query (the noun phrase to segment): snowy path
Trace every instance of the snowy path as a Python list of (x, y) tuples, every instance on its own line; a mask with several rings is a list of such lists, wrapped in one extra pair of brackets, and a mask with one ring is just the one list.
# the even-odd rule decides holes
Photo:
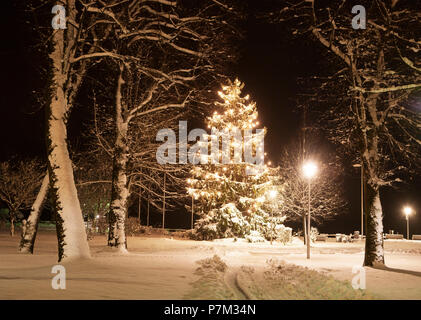
[[(257, 288), (264, 271), (268, 268), (267, 259), (274, 259), (308, 267), (342, 280), (352, 281), (352, 268), (355, 264), (361, 267), (363, 258), (363, 244), (317, 243), (312, 250), (312, 258), (309, 262), (305, 257), (305, 247), (299, 242), (287, 246), (224, 241), (206, 242), (139, 237), (128, 239), (130, 255), (119, 255), (105, 245), (105, 237), (98, 237), (90, 242), (93, 259), (64, 264), (67, 274), (67, 290), (52, 290), (51, 285), (51, 267), (57, 264), (57, 242), (54, 233), (43, 232), (39, 235), (33, 256), (16, 253), (19, 237), (11, 238), (5, 233), (0, 233), (0, 299), (182, 299), (192, 291), (192, 284), (199, 279), (194, 273), (198, 266), (196, 261), (217, 255), (229, 266), (223, 280), (236, 299), (252, 298), (242, 287), (241, 280), (252, 281)], [(401, 241), (385, 241), (387, 267), (401, 270), (381, 270), (366, 268), (367, 289), (378, 297), (388, 299), (421, 299), (421, 242)], [(241, 266), (251, 267), (254, 271), (253, 275), (247, 275), (242, 271)], [(268, 292), (267, 299), (272, 298)]]

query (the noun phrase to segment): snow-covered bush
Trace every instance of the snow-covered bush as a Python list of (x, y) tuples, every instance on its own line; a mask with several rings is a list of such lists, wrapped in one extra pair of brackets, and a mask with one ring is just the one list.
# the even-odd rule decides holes
[(311, 227), (310, 236), (310, 238), (311, 242), (315, 242), (319, 233), (318, 229), (315, 227)]
[(134, 217), (130, 217), (126, 219), (125, 227), (126, 231), (126, 235), (131, 236), (141, 233), (142, 226), (140, 224), (140, 219)]
[(199, 238), (196, 234), (196, 230), (194, 229), (189, 229), (191, 230), (187, 230), (185, 233), (187, 238), (192, 239), (199, 239)]
[(187, 231), (176, 231), (171, 233), (171, 237), (172, 236), (175, 238), (190, 238), (190, 232), (187, 232), (191, 230), (189, 230)]
[(195, 229), (188, 232), (188, 236), (193, 239), (202, 240), (210, 240), (224, 238), (245, 238), (249, 243), (262, 242), (272, 240), (284, 243), (289, 243), (292, 239), (292, 229), (285, 226), (276, 219), (268, 221), (262, 216), (255, 216), (256, 219), (251, 218), (251, 223), (248, 222), (246, 217), (238, 210), (234, 204), (230, 203), (223, 206), (219, 209), (212, 209), (209, 214), (198, 220), (195, 225)]
[(228, 268), (226, 264), (218, 255), (215, 255), (211, 258), (209, 258), (198, 261), (199, 267), (196, 271), (195, 273), (198, 274), (206, 274), (210, 272), (211, 270), (215, 270), (218, 272), (225, 272)]
[(170, 235), (170, 232), (166, 229), (164, 229), (160, 227), (161, 228), (153, 228), (151, 229), (151, 233), (155, 234), (164, 235)]
[(285, 244), (292, 240), (292, 228), (286, 227), (281, 223), (286, 219), (283, 217), (267, 217), (261, 216), (260, 218), (259, 224), (256, 225), (256, 228), (263, 237), (268, 241), (272, 240), (275, 241), (279, 241)]
[(191, 234), (195, 239), (206, 240), (211, 240), (221, 238), (229, 238), (234, 237), (243, 238), (251, 231), (250, 225), (240, 211), (236, 208), (234, 204), (230, 203), (218, 209), (214, 209), (202, 218), (197, 221), (195, 225), (195, 232)]
[(264, 242), (266, 241), (265, 237), (262, 236), (260, 232), (253, 230), (252, 230), (249, 235), (246, 235), (245, 238), (247, 241), (251, 243)]
[(150, 226), (140, 226), (140, 233), (146, 234), (148, 235), (152, 234), (153, 228)]
[(289, 243), (292, 241), (292, 230), (290, 227), (286, 227), (282, 224), (280, 224), (275, 227), (275, 231), (274, 233), (275, 235), (274, 240), (278, 241), (284, 244)]

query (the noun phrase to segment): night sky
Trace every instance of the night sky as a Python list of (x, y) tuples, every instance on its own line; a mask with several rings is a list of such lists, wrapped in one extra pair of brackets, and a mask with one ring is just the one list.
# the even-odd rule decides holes
[[(298, 136), (300, 129), (302, 115), (295, 111), (296, 107), (294, 99), (300, 91), (296, 78), (314, 74), (323, 67), (324, 51), (316, 44), (307, 39), (298, 40), (293, 42), (285, 29), (257, 21), (254, 17), (259, 8), (256, 1), (256, 7), (249, 6), (249, 16), (245, 25), (245, 37), (240, 44), (242, 55), (238, 65), (233, 66), (233, 71), (246, 85), (244, 92), (249, 93), (257, 103), (260, 123), (269, 129), (265, 141), (265, 148), (271, 161), (276, 165), (282, 147), (293, 141), (299, 142)], [(31, 58), (27, 46), (32, 41), (28, 37), (27, 27), (22, 20), (23, 15), (13, 4), (2, 1), (2, 30), (5, 35), (2, 38), (0, 56), (2, 62), (0, 124), (0, 160), (9, 159), (12, 155), (18, 158), (36, 156), (45, 158), (44, 133), (44, 118), (43, 111), (36, 108), (31, 92), (39, 84), (36, 61)], [(419, 194), (421, 187), (421, 180), (419, 175), (413, 183), (383, 190), (381, 194), (384, 211), (384, 228), (385, 232), (391, 229), (406, 235), (406, 223), (401, 210), (403, 205), (410, 203), (419, 214), (411, 217), (411, 233), (421, 234), (421, 200)], [(333, 220), (319, 226), (319, 231), (330, 233), (342, 232), (347, 233), (360, 229), (360, 189), (359, 170), (351, 167), (346, 169), (345, 184), (345, 192), (349, 205), (347, 209)], [(188, 216), (170, 212), (167, 219), (169, 227), (180, 228), (185, 227), (189, 220)], [(157, 222), (161, 215), (155, 214)], [(76, 114), (71, 117), (81, 118)]]

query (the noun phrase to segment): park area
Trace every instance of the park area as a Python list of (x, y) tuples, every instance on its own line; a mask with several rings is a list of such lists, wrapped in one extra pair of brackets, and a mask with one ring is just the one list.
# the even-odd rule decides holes
[(56, 290), (52, 288), (52, 267), (57, 264), (57, 238), (54, 231), (42, 230), (38, 234), (33, 255), (17, 253), (20, 237), (12, 237), (6, 232), (0, 233), (0, 299), (252, 299), (421, 299), (421, 241), (403, 240), (385, 240), (385, 258), (387, 269), (365, 268), (366, 290), (354, 289), (351, 284), (354, 275), (352, 271), (354, 266), (362, 266), (364, 255), (364, 242), (342, 243), (331, 241), (313, 243), (311, 251), (311, 260), (306, 259), (306, 250), (302, 241), (294, 236), (292, 243), (284, 245), (278, 242), (248, 243), (244, 240), (227, 239), (210, 241), (197, 241), (181, 239), (165, 235), (147, 235), (127, 238), (129, 253), (121, 254), (106, 245), (106, 236), (94, 236), (89, 242), (92, 259), (63, 262), (66, 272), (66, 290)]

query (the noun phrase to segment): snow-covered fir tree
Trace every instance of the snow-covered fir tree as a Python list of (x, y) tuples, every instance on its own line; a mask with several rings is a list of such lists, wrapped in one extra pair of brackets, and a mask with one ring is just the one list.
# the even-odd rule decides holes
[[(209, 239), (235, 237), (242, 238), (247, 238), (251, 241), (278, 238), (272, 231), (276, 229), (278, 235), (287, 231), (282, 224), (284, 218), (268, 209), (275, 207), (268, 204), (269, 201), (279, 201), (279, 197), (272, 197), (277, 193), (274, 181), (271, 177), (269, 168), (264, 164), (263, 141), (266, 129), (258, 130), (253, 134), (253, 130), (259, 123), (257, 119), (258, 114), (255, 102), (249, 102), (249, 96), (242, 96), (241, 91), (244, 85), (237, 79), (232, 83), (223, 87), (219, 94), (224, 102), (217, 101), (215, 104), (218, 110), (214, 112), (212, 116), (207, 118), (208, 129), (212, 129), (211, 134), (207, 135), (207, 141), (201, 143), (206, 145), (208, 152), (197, 151), (202, 163), (193, 167), (188, 183), (188, 194), (194, 198), (195, 213), (202, 217), (195, 223), (194, 236), (199, 239)], [(247, 149), (255, 159), (254, 164), (247, 160)]]

